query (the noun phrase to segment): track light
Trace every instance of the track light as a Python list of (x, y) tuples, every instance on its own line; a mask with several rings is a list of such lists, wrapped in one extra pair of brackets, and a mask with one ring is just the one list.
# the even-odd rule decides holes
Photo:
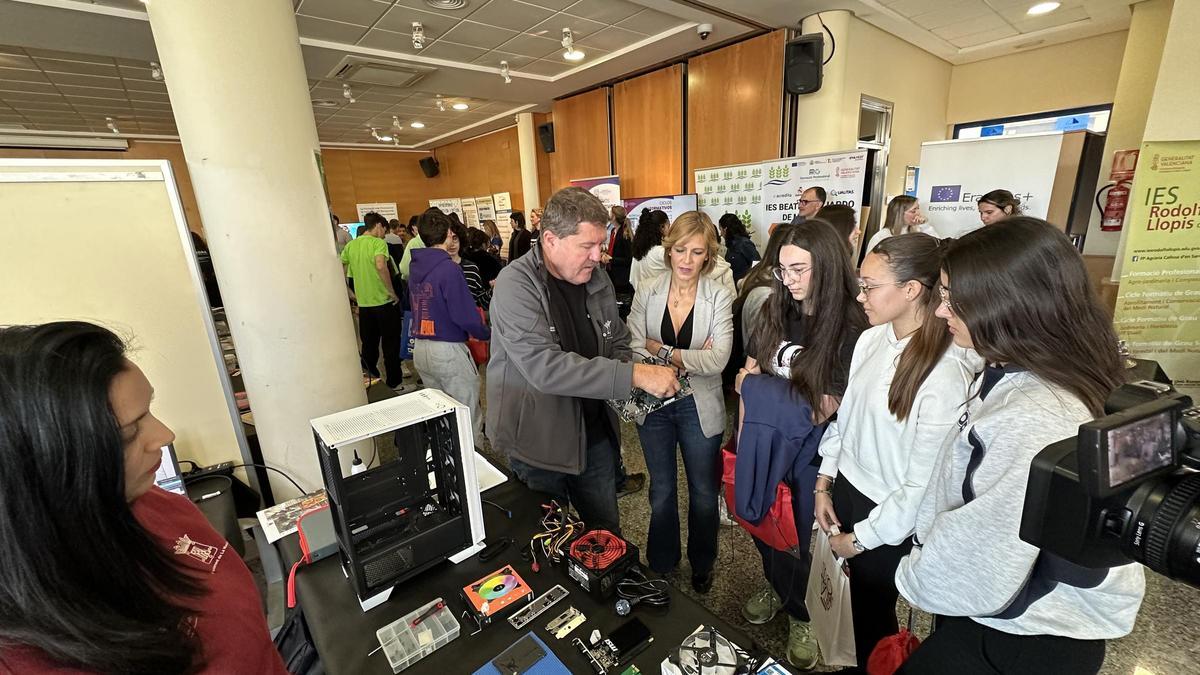
[(445, 104), (440, 94), (436, 97), (436, 106), (439, 112), (445, 112), (446, 108), (445, 109)]
[(390, 135), (380, 135), (375, 127), (370, 127), (370, 132), (372, 136), (376, 141), (383, 142), (393, 142), (394, 138)]
[(151, 76), (153, 80), (158, 81), (163, 81), (164, 79), (163, 73), (160, 66), (157, 62), (150, 62), (151, 72)]
[(392, 127), (398, 131), (402, 131), (403, 127), (399, 120), (397, 116), (392, 116)]
[(563, 57), (570, 61), (578, 61), (583, 59), (586, 54), (574, 47), (573, 34), (570, 28), (564, 28), (562, 32), (562, 39), (561, 43), (564, 49)]
[(356, 103), (356, 100), (351, 89), (350, 85), (347, 83), (343, 85), (343, 95), (346, 100), (351, 104)]
[(111, 117), (105, 117), (107, 128), (114, 134), (119, 134), (120, 132), (113, 118)]
[(505, 84), (511, 84), (512, 80), (509, 70), (509, 63), (505, 60), (500, 61), (500, 73), (504, 80)]
[(422, 23), (415, 21), (412, 24), (412, 28), (411, 32), (412, 38), (413, 48), (419, 50), (423, 48), (425, 38)]

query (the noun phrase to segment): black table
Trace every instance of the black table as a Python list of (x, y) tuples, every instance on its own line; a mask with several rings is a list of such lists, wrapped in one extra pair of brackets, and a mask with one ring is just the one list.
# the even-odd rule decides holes
[[(459, 619), (461, 636), (402, 672), (407, 673), (472, 673), (532, 629), (573, 673), (593, 673), (585, 659), (571, 643), (573, 637), (586, 638), (597, 627), (604, 636), (629, 618), (615, 614), (615, 599), (601, 603), (593, 600), (569, 577), (562, 566), (544, 566), (535, 574), (519, 553), (539, 527), (542, 498), (511, 477), (506, 482), (482, 495), (512, 511), (512, 520), (488, 504), (483, 507), (488, 542), (511, 536), (515, 543), (497, 557), (483, 564), (474, 555), (457, 565), (445, 562), (395, 588), (388, 602), (364, 614), (336, 554), (298, 571), (295, 589), (326, 671), (332, 675), (387, 674), (392, 672), (382, 651), (367, 657), (378, 645), (376, 630), (441, 596)], [(458, 595), (462, 587), (506, 565), (512, 565), (538, 595), (559, 583), (571, 593), (518, 632), (504, 618), (497, 619), (473, 637), (474, 621), (460, 617), (465, 605)], [(632, 661), (642, 673), (657, 674), (664, 658), (701, 624), (711, 625), (745, 649), (751, 642), (742, 632), (720, 619), (690, 598), (672, 588), (672, 602), (668, 611), (637, 606), (631, 615), (639, 618), (652, 630), (654, 642)], [(561, 641), (544, 631), (547, 623), (571, 605), (586, 615), (586, 621)], [(277, 542), (287, 569), (300, 555), (295, 534)]]

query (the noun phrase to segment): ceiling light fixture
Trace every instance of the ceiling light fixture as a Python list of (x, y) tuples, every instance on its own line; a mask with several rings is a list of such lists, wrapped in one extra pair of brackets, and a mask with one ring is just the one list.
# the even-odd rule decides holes
[(562, 39), (561, 43), (564, 49), (563, 57), (570, 61), (579, 61), (585, 57), (585, 53), (579, 50), (574, 47), (573, 34), (570, 28), (564, 28), (562, 32)]
[(439, 112), (445, 112), (446, 108), (445, 109), (445, 104), (440, 94), (438, 94), (436, 98), (436, 106)]
[(411, 129), (412, 128), (417, 129), (421, 129), (425, 127), (424, 123), (417, 121), (415, 121), (410, 124)]
[(469, 105), (465, 103), (460, 102), (452, 104), (452, 108), (457, 111), (464, 111), (469, 109)]
[(398, 131), (402, 131), (403, 127), (399, 120), (397, 116), (392, 116), (392, 127)]
[(389, 135), (380, 135), (375, 127), (370, 127), (370, 133), (374, 139), (380, 142), (393, 142), (393, 137)]
[(419, 50), (423, 48), (425, 38), (422, 23), (415, 21), (412, 24), (412, 28), (411, 32), (413, 48)]
[(1059, 2), (1041, 2), (1032, 6), (1027, 10), (1027, 14), (1031, 16), (1037, 16), (1046, 14), (1059, 8), (1061, 3)]
[(121, 134), (113, 118), (111, 117), (105, 117), (107, 128), (114, 134)]
[(348, 102), (352, 104), (356, 103), (356, 100), (351, 89), (350, 85), (347, 83), (343, 85), (343, 96)]
[(457, 10), (465, 8), (468, 4), (467, 0), (425, 0), (425, 4), (433, 9), (446, 10)]
[(509, 63), (505, 60), (500, 61), (500, 73), (504, 80), (505, 84), (511, 84), (512, 80), (509, 69)]
[(150, 62), (151, 72), (151, 76), (153, 80), (162, 82), (164, 78), (160, 65), (156, 62)]

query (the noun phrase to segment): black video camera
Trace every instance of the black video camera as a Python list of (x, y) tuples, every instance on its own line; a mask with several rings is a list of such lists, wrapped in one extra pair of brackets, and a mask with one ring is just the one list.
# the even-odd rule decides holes
[(1087, 568), (1109, 568), (1136, 561), (1168, 577), (1200, 588), (1200, 413), (1190, 398), (1174, 390), (1170, 384), (1143, 380), (1119, 387), (1106, 403), (1106, 416), (1081, 425), (1078, 436), (1046, 446), (1033, 460), (1027, 486), (1020, 536), (1026, 542)]

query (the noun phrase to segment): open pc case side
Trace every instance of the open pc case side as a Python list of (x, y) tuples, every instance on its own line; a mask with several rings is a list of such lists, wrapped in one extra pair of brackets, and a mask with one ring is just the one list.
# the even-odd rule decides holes
[[(438, 390), (428, 389), (311, 420), (344, 571), (350, 580), (365, 611), (385, 601), (394, 586), (447, 559), (457, 563), (483, 547), (484, 525), (476, 471), (469, 409)], [(356, 451), (368, 468), (357, 475), (342, 471)]]

